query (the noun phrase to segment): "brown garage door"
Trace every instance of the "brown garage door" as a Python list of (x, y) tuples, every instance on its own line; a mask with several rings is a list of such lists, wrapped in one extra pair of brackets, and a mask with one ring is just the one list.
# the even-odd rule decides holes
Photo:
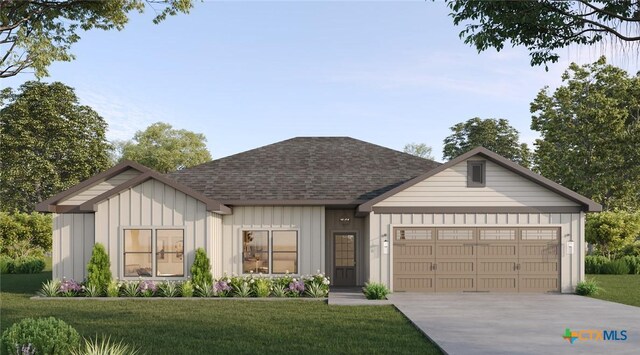
[(443, 292), (475, 291), (486, 292), (543, 292), (559, 290), (559, 228), (397, 228), (394, 229), (393, 262), (394, 291)]

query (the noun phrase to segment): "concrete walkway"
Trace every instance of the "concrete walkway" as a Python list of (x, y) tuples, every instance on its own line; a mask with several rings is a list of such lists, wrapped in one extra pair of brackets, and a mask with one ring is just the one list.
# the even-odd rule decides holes
[[(432, 294), (396, 293), (388, 296), (392, 303), (447, 354), (631, 354), (640, 354), (640, 308), (574, 295), (548, 294)], [(573, 344), (562, 338), (567, 327), (573, 331), (582, 330), (617, 330), (619, 335), (621, 330), (626, 330), (627, 340), (609, 341), (577, 339)]]
[(391, 305), (392, 303), (388, 300), (367, 300), (364, 295), (361, 288), (351, 287), (348, 288), (344, 287), (332, 287), (329, 294), (328, 301), (328, 305), (347, 306), (372, 305)]

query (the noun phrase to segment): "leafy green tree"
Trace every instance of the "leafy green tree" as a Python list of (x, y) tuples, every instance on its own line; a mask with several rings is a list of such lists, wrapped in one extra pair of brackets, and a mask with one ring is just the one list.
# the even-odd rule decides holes
[(572, 45), (593, 45), (599, 43), (640, 43), (640, 2), (626, 0), (560, 1), (550, 0), (528, 1), (483, 1), (447, 0), (455, 26), (463, 23), (466, 27), (460, 32), (460, 36), (468, 44), (474, 45), (479, 52), (491, 48), (502, 50), (505, 45), (524, 46), (530, 51), (531, 65), (536, 65), (557, 62), (559, 58), (557, 50)]
[(600, 213), (587, 215), (585, 231), (587, 242), (595, 245), (598, 252), (610, 258), (617, 258), (620, 252), (634, 244), (636, 240), (640, 235), (640, 213), (636, 212), (614, 211), (605, 211)]
[(572, 64), (562, 77), (564, 83), (551, 94), (547, 87), (541, 90), (531, 105), (532, 119), (531, 128), (539, 132), (541, 137), (535, 143), (536, 148), (535, 163), (539, 172), (543, 175), (602, 204), (606, 208), (637, 209), (640, 205), (640, 124), (640, 76), (631, 77), (623, 70), (607, 64), (604, 56), (594, 63), (582, 66)]
[(450, 128), (454, 133), (444, 139), (443, 157), (450, 160), (475, 148), (481, 146), (505, 157), (525, 167), (529, 167), (531, 158), (531, 153), (528, 147), (525, 143), (519, 143), (519, 133), (516, 129), (512, 127), (506, 119), (481, 119), (477, 117), (465, 122), (459, 123)]
[(52, 219), (50, 215), (33, 212), (29, 214), (19, 212), (10, 214), (5, 212), (0, 212), (0, 254), (7, 255), (13, 258), (32, 255), (39, 256), (51, 250), (52, 242)]
[(16, 91), (9, 88), (0, 91), (0, 209), (6, 211), (32, 211), (37, 203), (84, 180), (108, 167), (110, 146), (105, 137), (107, 124), (101, 116), (88, 106), (80, 105), (73, 89), (59, 82), (47, 83), (31, 81), (24, 84)]
[(194, 262), (191, 267), (190, 271), (191, 273), (191, 277), (194, 287), (206, 287), (207, 284), (210, 288), (212, 285), (212, 276), (210, 268), (210, 262), (205, 250), (202, 248), (198, 248), (196, 251)]
[(93, 248), (92, 255), (87, 267), (88, 274), (87, 275), (87, 285), (97, 287), (100, 291), (101, 294), (105, 294), (112, 279), (112, 274), (111, 274), (109, 257), (104, 246), (100, 243), (96, 243)]
[(112, 0), (105, 1), (87, 0), (35, 0), (23, 1), (0, 1), (0, 78), (13, 76), (28, 68), (33, 68), (35, 75), (39, 78), (48, 75), (47, 68), (53, 61), (70, 61), (75, 58), (70, 52), (71, 45), (80, 39), (80, 30), (85, 31), (96, 28), (104, 30), (123, 29), (128, 21), (130, 11), (144, 12), (145, 5), (152, 7), (157, 14), (153, 21), (158, 24), (168, 16), (188, 12), (192, 6), (192, 0)]
[(432, 147), (429, 146), (423, 143), (409, 143), (404, 146), (404, 152), (412, 155), (427, 159), (433, 160), (435, 159), (432, 153)]
[(169, 172), (193, 166), (207, 162), (211, 160), (211, 156), (205, 145), (206, 139), (204, 135), (181, 129), (182, 130), (173, 129), (172, 126), (166, 123), (159, 122), (153, 124), (143, 131), (138, 131), (134, 136), (132, 141), (121, 142), (117, 142), (122, 152), (122, 159), (132, 160), (163, 173)]

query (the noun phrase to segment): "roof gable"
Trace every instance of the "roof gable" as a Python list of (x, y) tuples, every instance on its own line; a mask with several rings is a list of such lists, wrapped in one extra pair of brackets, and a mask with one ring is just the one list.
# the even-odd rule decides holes
[[(75, 186), (52, 197), (40, 203), (36, 206), (36, 210), (42, 212), (77, 213), (94, 212), (96, 204), (124, 190), (141, 184), (150, 179), (155, 179), (180, 191), (206, 204), (207, 210), (223, 214), (227, 214), (231, 213), (231, 209), (223, 204), (200, 193), (153, 170), (133, 161), (123, 161), (115, 166), (84, 181)], [(61, 204), (74, 195), (86, 190), (131, 169), (137, 170), (141, 174), (133, 175), (116, 186), (106, 191), (79, 204)]]
[[(419, 184), (426, 184), (426, 181), (448, 170), (456, 172), (454, 168), (470, 158), (479, 157), (483, 158), (517, 175), (522, 180), (533, 184), (545, 189), (537, 191), (540, 196), (528, 199), (531, 200), (537, 198), (550, 201), (557, 206), (570, 205), (563, 201), (571, 201), (580, 206), (586, 211), (600, 211), (602, 208), (599, 204), (529, 170), (497, 154), (490, 151), (485, 148), (479, 147), (452, 160), (387, 192), (359, 206), (358, 212), (368, 212), (372, 211), (373, 206), (393, 197), (394, 196), (401, 196), (403, 192)], [(546, 192), (551, 192), (562, 197), (564, 200), (558, 200)], [(513, 200), (511, 197), (507, 198), (504, 199), (511, 199), (512, 204), (523, 204), (522, 201)], [(545, 205), (542, 203), (530, 202), (526, 205)], [(494, 190), (500, 190), (499, 186), (494, 186)], [(495, 196), (499, 196), (500, 191), (496, 191)], [(386, 205), (392, 206), (393, 203), (386, 202)], [(464, 191), (471, 193), (473, 189)], [(435, 201), (438, 198), (430, 198)]]

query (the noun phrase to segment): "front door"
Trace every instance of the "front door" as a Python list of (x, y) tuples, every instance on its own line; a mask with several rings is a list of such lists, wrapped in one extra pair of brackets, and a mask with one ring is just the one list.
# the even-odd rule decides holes
[(356, 282), (356, 262), (355, 253), (356, 237), (355, 233), (338, 233), (334, 235), (334, 275), (333, 284), (336, 286), (355, 286)]

